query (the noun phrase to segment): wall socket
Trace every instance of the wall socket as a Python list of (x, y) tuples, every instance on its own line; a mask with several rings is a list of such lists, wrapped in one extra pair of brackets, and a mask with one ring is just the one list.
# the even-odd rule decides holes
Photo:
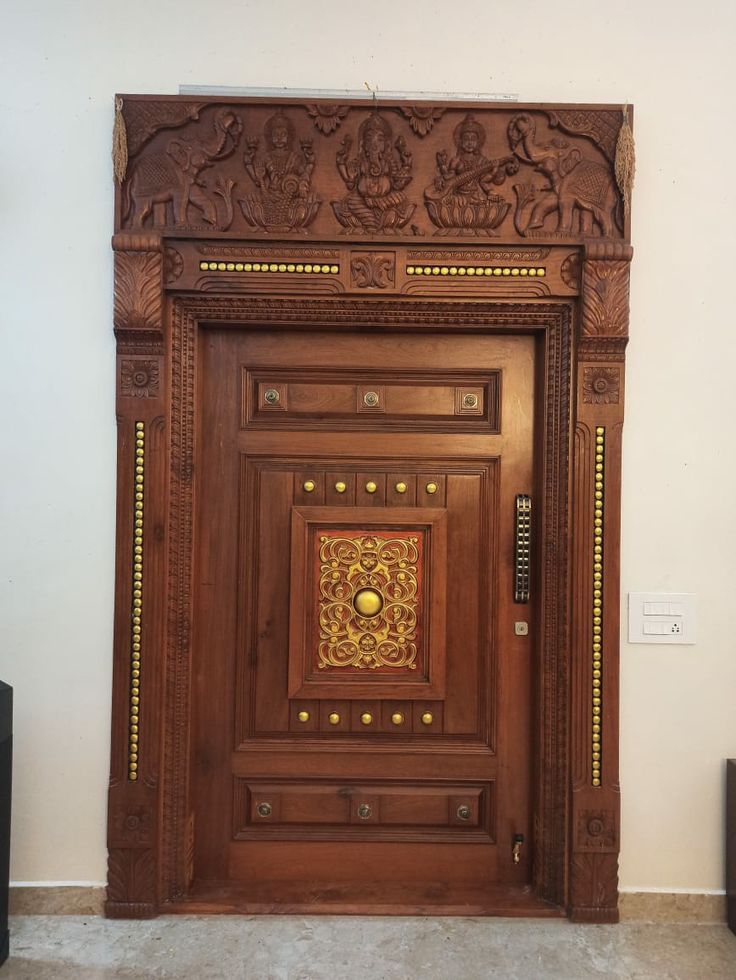
[(669, 593), (633, 593), (629, 594), (629, 643), (675, 644), (694, 644), (696, 640), (695, 594)]

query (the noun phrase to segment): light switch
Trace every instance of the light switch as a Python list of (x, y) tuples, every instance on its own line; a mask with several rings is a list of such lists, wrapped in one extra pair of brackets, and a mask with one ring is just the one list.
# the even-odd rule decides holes
[(629, 593), (629, 643), (682, 644), (694, 644), (696, 640), (695, 594), (646, 593)]

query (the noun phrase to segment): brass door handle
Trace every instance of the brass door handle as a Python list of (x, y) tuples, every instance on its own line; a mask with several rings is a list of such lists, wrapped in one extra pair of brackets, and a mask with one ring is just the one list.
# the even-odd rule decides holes
[(520, 493), (516, 498), (515, 560), (514, 585), (514, 603), (528, 603), (530, 596), (530, 559), (531, 537), (531, 497)]

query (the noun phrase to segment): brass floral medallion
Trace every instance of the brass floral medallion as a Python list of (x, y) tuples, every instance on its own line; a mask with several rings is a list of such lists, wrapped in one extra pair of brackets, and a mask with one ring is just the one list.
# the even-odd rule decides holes
[(347, 531), (321, 533), (318, 540), (318, 603), (318, 665), (321, 669), (346, 667), (371, 670), (416, 669), (420, 646), (423, 532), (393, 531), (387, 532)]

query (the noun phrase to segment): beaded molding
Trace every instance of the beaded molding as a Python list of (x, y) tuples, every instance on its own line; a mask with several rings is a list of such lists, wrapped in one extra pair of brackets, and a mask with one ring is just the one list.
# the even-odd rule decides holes
[(128, 777), (130, 781), (137, 781), (138, 775), (141, 647), (141, 632), (143, 597), (143, 542), (145, 422), (135, 422), (135, 437), (134, 525), (133, 544), (132, 594), (131, 631), (130, 700), (130, 712), (128, 734)]
[(200, 271), (222, 272), (269, 273), (325, 274), (337, 275), (341, 269), (338, 264), (301, 263), (247, 262), (200, 261), (199, 265)]
[(595, 469), (594, 492), (593, 553), (592, 650), (592, 679), (591, 696), (592, 718), (591, 762), (592, 784), (595, 788), (601, 785), (602, 759), (602, 682), (603, 636), (602, 618), (603, 612), (603, 573), (604, 495), (605, 427), (597, 427), (595, 431)]
[(441, 276), (498, 277), (544, 277), (546, 273), (546, 267), (492, 266), (470, 266), (466, 265), (436, 266), (408, 265), (405, 273), (410, 276)]

